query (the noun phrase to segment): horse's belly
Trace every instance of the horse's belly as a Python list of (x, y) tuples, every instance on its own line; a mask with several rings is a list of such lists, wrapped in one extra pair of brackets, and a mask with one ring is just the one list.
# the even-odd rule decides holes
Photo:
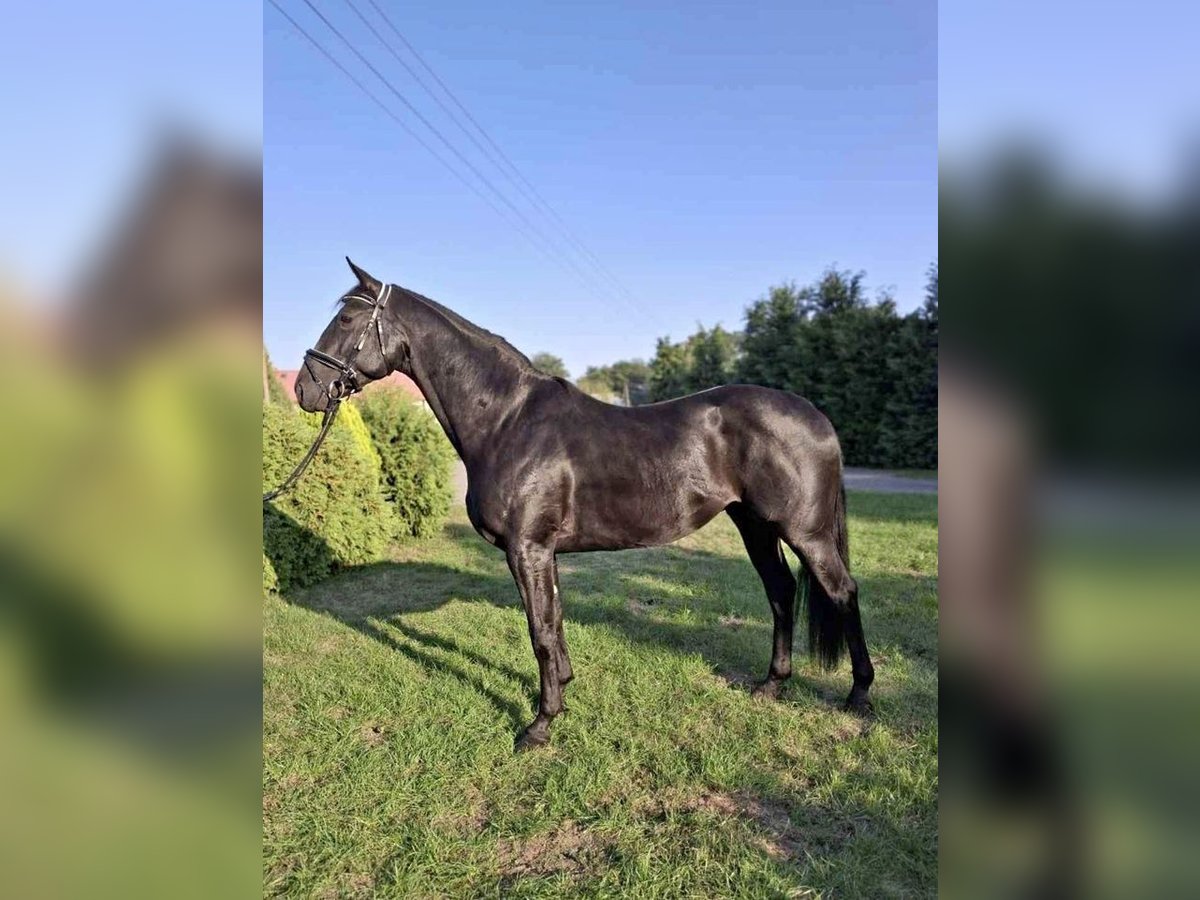
[(560, 539), (559, 548), (567, 552), (574, 550), (620, 549), (665, 545), (690, 534), (711, 520), (737, 498), (725, 496), (724, 492), (675, 492), (666, 495), (643, 491), (613, 491), (577, 496), (569, 526)]

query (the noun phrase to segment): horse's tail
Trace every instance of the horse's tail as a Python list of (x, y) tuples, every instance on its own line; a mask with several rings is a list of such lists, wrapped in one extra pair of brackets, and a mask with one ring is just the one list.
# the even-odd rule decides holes
[[(834, 508), (834, 519), (831, 551), (836, 549), (836, 559), (817, 560), (806, 558), (803, 565), (802, 598), (807, 609), (809, 654), (823, 669), (832, 669), (839, 664), (846, 646), (846, 632), (850, 598), (857, 588), (849, 573), (850, 560), (846, 514), (845, 487), (839, 472), (839, 487)], [(818, 565), (823, 569), (820, 577), (815, 570)]]

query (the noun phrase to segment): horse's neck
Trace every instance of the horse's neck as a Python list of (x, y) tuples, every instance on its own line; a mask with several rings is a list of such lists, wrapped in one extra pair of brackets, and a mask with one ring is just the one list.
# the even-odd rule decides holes
[(420, 300), (414, 300), (404, 316), (410, 339), (410, 373), (460, 457), (469, 467), (480, 459), (501, 422), (524, 400), (536, 376), (509, 356), (509, 352), (481, 335), (466, 330)]

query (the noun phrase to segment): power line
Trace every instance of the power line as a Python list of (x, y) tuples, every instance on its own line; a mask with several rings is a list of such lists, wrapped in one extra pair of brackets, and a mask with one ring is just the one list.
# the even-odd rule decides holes
[(383, 75), (333, 23), (309, 0), (302, 0), (305, 4), (388, 89), (420, 122), (426, 126), (451, 153), (479, 179), (488, 190), (508, 208), (534, 233), (547, 244), (556, 258), (566, 262), (587, 287), (598, 292), (598, 296), (604, 296), (596, 283), (580, 268), (573, 258), (562, 254), (560, 249), (502, 192), (433, 125), (395, 86), (387, 77)]
[[(481, 153), (507, 177), (512, 180), (508, 174), (489, 151), (470, 130), (463, 125), (455, 114), (435, 92), (429, 87), (418, 73), (375, 28), (352, 0), (343, 0), (361, 21), (425, 92), (472, 142)], [(391, 25), (386, 16), (373, 4), (377, 12)], [(410, 52), (414, 52), (409, 45)]]
[[(566, 269), (561, 260), (554, 256), (524, 229), (519, 221), (512, 218), (487, 195), (456, 169), (354, 75), (275, 0), (267, 1), (316, 49), (389, 117), (456, 178), (489, 206), (499, 216), (551, 262)], [(592, 287), (586, 280), (585, 286)]]
[[(630, 301), (637, 300), (628, 289), (577, 236), (469, 111), (408, 40), (375, 0), (367, 0), (376, 12), (394, 34), (489, 145), (504, 165), (484, 149), (480, 143), (412, 69), (389, 45), (385, 45), (410, 74), (484, 154), (518, 189), (533, 206), (540, 206), (558, 225), (569, 241), (600, 274), (605, 277)], [(350, 0), (345, 0), (365, 23), (365, 19)], [(371, 28), (378, 38), (378, 32)]]
[[(301, 35), (333, 65), (339, 70), (386, 114), (453, 175), (510, 224), (515, 224), (507, 218), (507, 214), (474, 184), (468, 180), (368, 88), (322, 45), (275, 0), (267, 0)], [(538, 250), (542, 249), (539, 245), (533, 244)]]
[(372, 26), (351, 0), (344, 0), (392, 55), (478, 149), (505, 177), (532, 206), (545, 213), (553, 222), (569, 244), (602, 276), (606, 278), (625, 296), (633, 301), (633, 295), (582, 241), (529, 181), (403, 34), (375, 0), (367, 0), (378, 15), (486, 142), (486, 147), (421, 77)]

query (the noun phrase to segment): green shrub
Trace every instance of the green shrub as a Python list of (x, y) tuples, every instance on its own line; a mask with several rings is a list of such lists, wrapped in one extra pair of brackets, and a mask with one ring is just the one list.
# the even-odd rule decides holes
[(278, 373), (264, 347), (265, 364), (267, 371), (267, 390), (269, 402), (285, 406), (294, 406), (294, 400), (288, 395), (279, 379)]
[[(364, 451), (351, 426), (340, 423), (334, 427), (302, 478), (290, 491), (264, 507), (263, 550), (271, 568), (264, 568), (264, 589), (285, 592), (317, 582), (341, 566), (368, 563), (381, 558), (397, 528), (392, 512), (381, 496), (378, 458)], [(309, 423), (294, 409), (266, 403), (263, 409), (263, 489), (275, 488), (290, 473), (308, 449), (315, 434)]]
[(263, 554), (263, 589), (264, 595), (278, 592), (279, 588), (278, 578), (271, 560), (265, 552)]
[[(375, 447), (371, 432), (365, 423), (358, 409), (352, 403), (343, 403), (337, 415), (333, 431), (340, 431), (348, 436), (368, 458), (372, 459), (377, 470), (381, 464), (379, 455)], [(314, 431), (313, 437), (319, 431), (323, 418), (323, 413), (306, 413), (302, 411), (301, 414)]]
[(452, 463), (457, 457), (435, 418), (420, 407), (400, 390), (382, 388), (369, 391), (357, 397), (355, 402), (369, 431), (382, 464), (382, 482), (384, 498), (393, 506), (400, 536), (426, 536), (440, 528), (449, 512)]

